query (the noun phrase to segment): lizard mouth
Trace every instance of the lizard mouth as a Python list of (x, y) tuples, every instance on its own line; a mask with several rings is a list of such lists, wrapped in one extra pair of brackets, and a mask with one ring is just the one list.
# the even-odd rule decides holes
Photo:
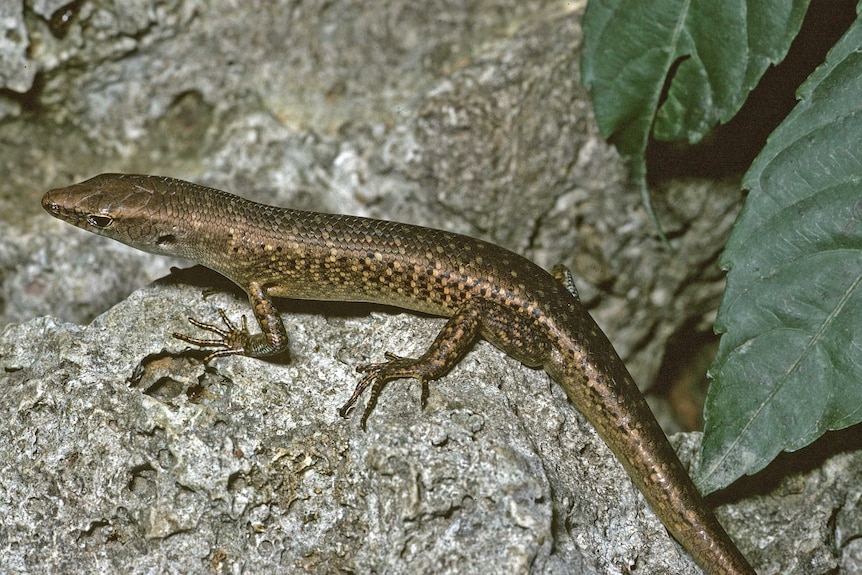
[(59, 218), (64, 218), (66, 211), (64, 207), (55, 199), (57, 190), (51, 190), (43, 196), (41, 201), (42, 207), (52, 215)]

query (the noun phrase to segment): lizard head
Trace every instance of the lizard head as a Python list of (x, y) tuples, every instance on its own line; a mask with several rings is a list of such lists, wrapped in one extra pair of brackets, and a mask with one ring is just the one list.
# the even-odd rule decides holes
[(184, 252), (185, 241), (194, 223), (183, 217), (181, 208), (182, 198), (181, 181), (154, 176), (122, 174), (103, 174), (80, 183), (48, 191), (42, 199), (42, 207), (53, 216), (82, 229), (117, 240), (139, 249), (157, 254), (189, 257)]

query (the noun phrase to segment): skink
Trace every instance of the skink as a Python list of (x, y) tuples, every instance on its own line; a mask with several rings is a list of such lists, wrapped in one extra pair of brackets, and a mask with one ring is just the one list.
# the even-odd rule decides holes
[(527, 366), (544, 368), (601, 435), (669, 531), (710, 575), (738, 575), (755, 573), (700, 496), (614, 348), (580, 302), (567, 271), (559, 266), (550, 273), (519, 255), (491, 243), (440, 230), (366, 218), (310, 212), (262, 205), (225, 192), (175, 179), (145, 175), (103, 174), (81, 183), (45, 193), (41, 204), (51, 215), (79, 227), (148, 252), (191, 259), (224, 275), (246, 291), (261, 332), (250, 334), (244, 316), (237, 327), (221, 312), (224, 328), (189, 318), (193, 324), (216, 335), (208, 340), (175, 333), (179, 339), (212, 351), (207, 358), (236, 354), (261, 358), (287, 351), (288, 337), (272, 297), (324, 300), (375, 302), (450, 318), (426, 352), (416, 359), (386, 354), (384, 362), (359, 367), (364, 375), (339, 413), (345, 416), (367, 387), (372, 388), (363, 423), (386, 381), (413, 377), (422, 383), (424, 397), (429, 382), (441, 377), (457, 363), (479, 335)]

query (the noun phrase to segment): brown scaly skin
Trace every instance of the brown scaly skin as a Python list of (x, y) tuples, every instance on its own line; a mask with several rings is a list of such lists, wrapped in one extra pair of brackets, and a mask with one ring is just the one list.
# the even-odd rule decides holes
[(246, 290), (261, 333), (249, 334), (244, 317), (239, 328), (222, 315), (225, 328), (191, 320), (194, 325), (216, 334), (216, 339), (199, 339), (175, 333), (180, 340), (216, 350), (207, 358), (235, 354), (259, 357), (282, 353), (288, 348), (287, 334), (272, 301), (272, 297), (381, 303), (451, 318), (421, 358), (402, 358), (387, 353), (385, 362), (358, 368), (365, 374), (341, 412), (344, 416), (367, 387), (372, 387), (371, 407), (387, 380), (416, 378), (425, 386), (451, 369), (479, 335), (528, 366), (544, 368), (598, 431), (671, 533), (710, 575), (755, 573), (701, 498), (615, 350), (583, 306), (564, 268), (556, 268), (552, 275), (517, 254), (487, 242), (440, 230), (364, 218), (292, 210), (255, 203), (225, 192), (174, 179), (139, 175), (103, 174), (79, 184), (47, 192), (41, 203), (50, 214), (74, 225), (148, 252), (189, 258), (228, 277)]

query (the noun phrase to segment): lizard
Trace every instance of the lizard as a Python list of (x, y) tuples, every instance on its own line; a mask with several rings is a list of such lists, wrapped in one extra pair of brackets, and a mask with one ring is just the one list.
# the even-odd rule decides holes
[(709, 575), (751, 575), (755, 572), (703, 500), (615, 349), (580, 301), (569, 271), (560, 265), (549, 272), (520, 255), (492, 243), (443, 230), (355, 216), (321, 213), (264, 205), (223, 191), (168, 177), (105, 173), (77, 184), (47, 192), (41, 203), (50, 214), (70, 224), (148, 252), (190, 259), (220, 273), (245, 290), (260, 331), (251, 334), (244, 315), (237, 326), (219, 309), (223, 326), (188, 318), (193, 325), (213, 335), (202, 339), (175, 332), (174, 337), (210, 352), (204, 361), (231, 354), (260, 358), (286, 353), (289, 339), (273, 298), (287, 298), (378, 303), (450, 318), (425, 352), (416, 359), (387, 353), (384, 361), (357, 367), (363, 375), (339, 413), (345, 417), (368, 387), (372, 388), (362, 420), (363, 426), (386, 382), (411, 377), (421, 382), (423, 403), (429, 383), (447, 374), (480, 336), (527, 366), (544, 369), (601, 436), (670, 533)]

